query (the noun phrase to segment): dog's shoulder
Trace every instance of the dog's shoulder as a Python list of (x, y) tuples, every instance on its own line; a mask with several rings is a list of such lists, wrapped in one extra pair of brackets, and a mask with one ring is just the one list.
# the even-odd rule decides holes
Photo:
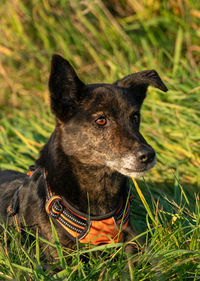
[(0, 213), (3, 218), (6, 218), (7, 216), (7, 209), (17, 188), (22, 184), (27, 177), (25, 174), (16, 171), (10, 170), (3, 170), (5, 171), (0, 171)]

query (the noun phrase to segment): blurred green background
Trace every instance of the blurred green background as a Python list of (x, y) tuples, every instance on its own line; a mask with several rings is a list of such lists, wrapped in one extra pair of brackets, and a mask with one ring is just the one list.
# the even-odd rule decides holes
[(147, 69), (156, 69), (169, 89), (166, 94), (150, 87), (142, 111), (142, 120), (141, 131), (150, 144), (156, 149), (158, 161), (156, 166), (145, 178), (156, 191), (172, 192), (178, 181), (190, 192), (199, 190), (200, 186), (200, 132), (199, 128), (200, 114), (200, 44), (200, 1), (194, 0), (165, 1), (157, 0), (144, 0), (140, 1), (132, 0), (82, 0), (2, 0), (0, 6), (0, 165), (1, 169), (10, 168), (25, 172), (38, 156), (38, 152), (47, 140), (54, 127), (54, 119), (49, 109), (48, 80), (51, 55), (56, 52), (68, 59), (74, 66), (82, 80), (89, 83), (100, 82), (112, 82), (128, 74)]

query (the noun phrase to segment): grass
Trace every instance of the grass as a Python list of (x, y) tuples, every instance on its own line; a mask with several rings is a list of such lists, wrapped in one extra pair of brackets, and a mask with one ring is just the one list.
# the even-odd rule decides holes
[[(198, 194), (200, 186), (200, 157), (199, 153), (200, 137), (199, 129), (200, 117), (200, 73), (199, 69), (200, 59), (199, 36), (200, 2), (193, 0), (168, 1), (154, 0), (139, 1), (131, 0), (110, 1), (75, 0), (9, 1), (3, 0), (0, 6), (1, 26), (0, 35), (0, 167), (18, 170), (24, 172), (36, 159), (39, 151), (50, 135), (54, 127), (54, 119), (49, 110), (48, 81), (50, 57), (54, 53), (58, 53), (69, 59), (77, 70), (81, 79), (87, 82), (112, 82), (119, 78), (132, 72), (153, 68), (157, 70), (169, 88), (167, 94), (150, 88), (142, 110), (142, 123), (141, 130), (147, 140), (156, 149), (158, 161), (154, 169), (138, 182), (148, 205), (143, 205), (139, 196), (133, 186), (134, 199), (132, 221), (139, 233), (142, 233), (149, 249), (141, 248), (141, 252), (125, 259), (124, 245), (115, 245), (111, 249), (101, 245), (102, 256), (98, 259), (92, 254), (95, 249), (80, 249), (69, 254), (66, 249), (55, 248), (59, 253), (60, 258), (57, 264), (52, 265), (47, 269), (42, 268), (43, 259), (39, 247), (41, 237), (36, 237), (30, 246), (27, 240), (22, 242), (14, 229), (5, 229), (0, 237), (0, 279), (7, 280), (200, 280), (199, 211), (199, 203)], [(88, 263), (80, 262), (80, 255), (87, 253), (90, 258)], [(72, 263), (66, 267), (63, 256), (68, 259), (72, 256)], [(60, 270), (57, 274), (52, 275), (52, 270), (59, 265)]]

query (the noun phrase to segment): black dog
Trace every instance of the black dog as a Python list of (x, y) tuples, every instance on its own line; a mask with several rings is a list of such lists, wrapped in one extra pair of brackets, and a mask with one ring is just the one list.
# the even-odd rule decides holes
[(127, 240), (134, 236), (134, 232), (130, 231), (129, 214), (130, 204), (127, 177), (139, 177), (154, 166), (156, 159), (155, 152), (139, 132), (140, 118), (140, 109), (146, 95), (147, 85), (152, 85), (164, 91), (168, 91), (155, 70), (148, 70), (129, 75), (111, 84), (91, 84), (87, 85), (80, 81), (71, 65), (60, 56), (54, 55), (52, 59), (51, 71), (49, 83), (51, 103), (51, 108), (56, 117), (56, 127), (48, 142), (44, 146), (36, 163), (34, 172), (30, 177), (21, 173), (9, 170), (0, 172), (0, 214), (4, 221), (13, 222), (12, 217), (13, 215), (18, 228), (23, 227), (24, 222), (34, 229), (38, 228), (40, 235), (48, 240), (53, 241), (51, 226), (48, 216), (51, 216), (62, 244), (68, 247), (74, 247), (76, 238), (82, 243), (100, 244)]

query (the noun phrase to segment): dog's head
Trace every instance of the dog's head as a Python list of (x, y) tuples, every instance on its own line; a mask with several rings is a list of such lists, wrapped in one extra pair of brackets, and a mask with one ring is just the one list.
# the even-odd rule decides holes
[(148, 170), (153, 167), (156, 161), (155, 152), (139, 132), (140, 118), (140, 109), (146, 94), (147, 89), (149, 85), (156, 87), (163, 91), (167, 91), (166, 87), (155, 70), (148, 70), (129, 75), (111, 84), (84, 84), (78, 77), (69, 62), (57, 55), (52, 56), (51, 72), (49, 83), (52, 111), (56, 116), (57, 124), (57, 128), (63, 152), (67, 155), (76, 158), (84, 164), (92, 166), (106, 166), (124, 175), (136, 177), (143, 175)]

